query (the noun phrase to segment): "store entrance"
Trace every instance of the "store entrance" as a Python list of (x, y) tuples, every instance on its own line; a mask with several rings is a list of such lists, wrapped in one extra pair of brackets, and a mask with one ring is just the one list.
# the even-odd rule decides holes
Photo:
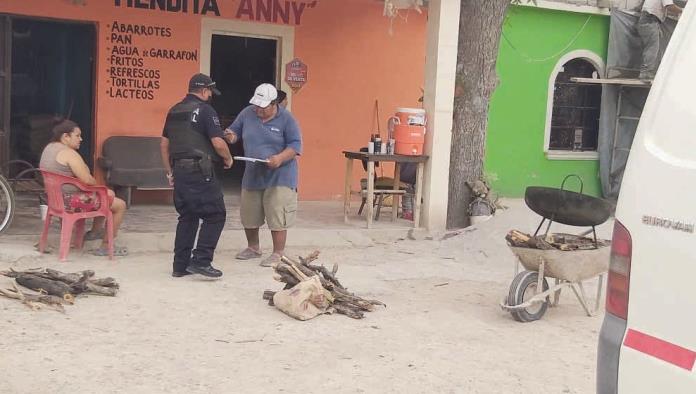
[[(223, 96), (214, 97), (212, 104), (220, 116), (221, 123), (223, 128), (229, 126), (241, 110), (249, 105), (249, 100), (252, 96), (256, 87), (263, 83), (276, 84), (278, 71), (278, 41), (274, 39), (255, 38), (242, 36), (212, 34), (210, 70), (211, 77), (216, 83)], [(240, 186), (244, 168), (244, 162), (236, 162), (232, 170), (224, 171), (222, 177), (223, 185), (227, 188)], [(245, 155), (240, 143), (231, 146), (233, 155)]]
[(80, 148), (80, 153), (88, 165), (92, 168), (94, 141), (94, 70), (96, 39), (96, 27), (91, 24), (13, 17), (6, 17), (5, 21), (9, 24), (10, 48), (4, 51), (9, 54), (9, 73), (10, 77), (9, 104), (6, 108), (9, 122), (9, 138), (4, 140), (9, 149), (7, 159), (25, 161), (37, 167), (44, 147), (50, 141), (52, 127), (57, 118), (67, 118), (76, 122), (81, 128), (83, 141)]

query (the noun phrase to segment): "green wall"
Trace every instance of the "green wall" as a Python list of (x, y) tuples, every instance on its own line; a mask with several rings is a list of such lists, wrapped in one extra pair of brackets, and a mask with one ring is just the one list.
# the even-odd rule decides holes
[(485, 165), (486, 174), (494, 190), (506, 197), (522, 197), (526, 187), (534, 185), (558, 187), (566, 174), (578, 174), (584, 179), (585, 193), (599, 195), (601, 190), (598, 174), (598, 161), (565, 160), (548, 160), (544, 152), (544, 133), (546, 118), (549, 80), (555, 66), (562, 56), (576, 50), (589, 50), (606, 59), (609, 18), (605, 16), (548, 10), (531, 7), (514, 6), (510, 9), (504, 29), (497, 66), (499, 78), (499, 85), (491, 101)]

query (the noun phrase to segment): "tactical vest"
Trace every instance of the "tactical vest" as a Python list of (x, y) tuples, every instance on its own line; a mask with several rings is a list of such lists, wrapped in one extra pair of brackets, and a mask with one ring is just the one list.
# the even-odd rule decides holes
[(216, 160), (217, 156), (210, 140), (195, 129), (192, 122), (195, 111), (200, 107), (201, 103), (192, 101), (190, 102), (182, 102), (174, 106), (168, 113), (165, 125), (169, 141), (169, 152), (171, 160), (182, 159), (189, 159), (194, 158)]

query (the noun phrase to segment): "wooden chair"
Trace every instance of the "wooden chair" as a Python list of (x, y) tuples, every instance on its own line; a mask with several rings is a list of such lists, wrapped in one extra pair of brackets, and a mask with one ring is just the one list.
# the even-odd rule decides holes
[[(400, 190), (393, 190), (393, 185), (394, 181), (393, 178), (387, 177), (380, 177), (375, 180), (375, 185), (373, 205), (377, 207), (375, 211), (375, 220), (379, 220), (379, 216), (381, 212), (381, 209), (384, 205), (384, 198), (390, 195), (398, 195), (402, 196), (406, 194), (406, 190), (407, 185), (402, 182), (400, 184)], [(358, 211), (358, 215), (361, 215), (367, 202), (367, 179), (363, 178), (360, 182), (361, 186), (361, 192), (360, 192), (362, 199), (360, 207)], [(392, 209), (397, 209), (400, 207), (394, 205), (392, 201)]]
[[(375, 220), (379, 220), (379, 216), (384, 203), (385, 197), (389, 195), (404, 195), (407, 185), (401, 181), (400, 184), (399, 190), (393, 190), (394, 179), (390, 177), (375, 177), (375, 185), (373, 205), (377, 207), (375, 211)], [(367, 178), (360, 179), (362, 201), (357, 215), (361, 215), (367, 202)], [(364, 170), (367, 171), (367, 162), (363, 160), (361, 162)], [(368, 147), (360, 148), (360, 152), (368, 152)], [(375, 167), (379, 167), (380, 163), (375, 161)], [(396, 204), (392, 204), (392, 209), (398, 209), (398, 206), (393, 206)]]

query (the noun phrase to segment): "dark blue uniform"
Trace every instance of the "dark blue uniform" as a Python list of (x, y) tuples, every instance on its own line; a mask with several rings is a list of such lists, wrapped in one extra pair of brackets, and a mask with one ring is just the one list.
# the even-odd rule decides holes
[[(171, 156), (174, 185), (174, 203), (179, 216), (176, 234), (173, 268), (174, 272), (185, 272), (188, 265), (210, 266), (213, 259), (213, 255), (226, 221), (226, 211), (221, 187), (212, 169), (212, 165), (207, 165), (194, 154), (193, 149), (190, 156), (181, 153)], [(190, 113), (190, 130), (204, 135), (206, 142), (215, 137), (224, 138), (217, 113), (210, 105), (194, 95), (188, 94), (180, 104), (193, 104), (198, 107)], [(172, 139), (179, 138), (168, 130), (171, 111), (162, 136), (170, 139), (170, 148), (174, 142)], [(198, 239), (195, 251), (193, 248), (197, 233)], [(217, 155), (213, 153), (213, 158), (217, 160)]]

